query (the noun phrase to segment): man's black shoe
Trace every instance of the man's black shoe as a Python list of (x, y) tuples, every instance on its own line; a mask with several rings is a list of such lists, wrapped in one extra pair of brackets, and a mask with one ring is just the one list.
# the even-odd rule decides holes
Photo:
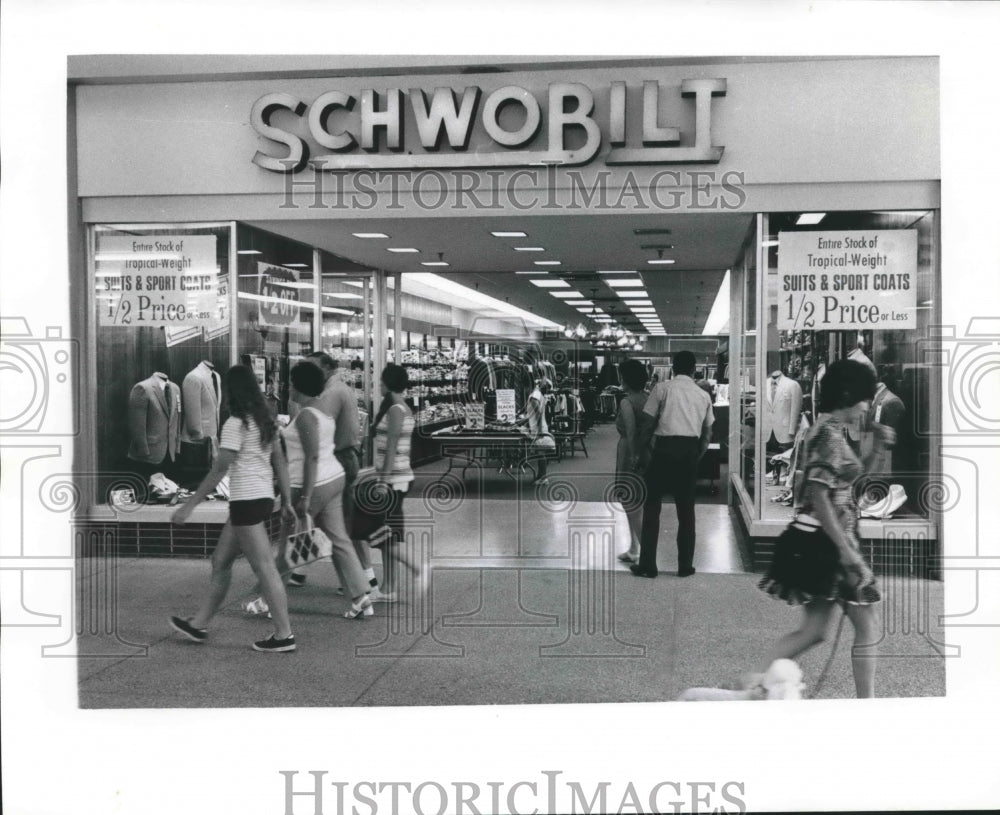
[(679, 570), (677, 574), (678, 577), (686, 577), (694, 575), (696, 573), (696, 569), (693, 566), (687, 569)]
[(650, 578), (657, 578), (658, 572), (645, 569), (637, 564), (634, 564), (629, 567), (634, 576)]

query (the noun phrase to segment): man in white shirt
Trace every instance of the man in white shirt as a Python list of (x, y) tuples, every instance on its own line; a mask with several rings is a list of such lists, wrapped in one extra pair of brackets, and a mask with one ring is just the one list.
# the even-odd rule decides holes
[(656, 558), (662, 501), (665, 492), (672, 492), (678, 516), (677, 546), (678, 550), (678, 576), (686, 577), (695, 573), (693, 562), (695, 543), (695, 490), (698, 462), (709, 446), (714, 418), (711, 397), (692, 380), (696, 364), (695, 355), (689, 351), (680, 351), (673, 358), (673, 379), (657, 384), (647, 400), (643, 411), (656, 420), (648, 424), (640, 447), (645, 450), (652, 438), (654, 445), (651, 458), (644, 474), (646, 493), (644, 504), (639, 563), (629, 567), (636, 576), (655, 578), (658, 573)]

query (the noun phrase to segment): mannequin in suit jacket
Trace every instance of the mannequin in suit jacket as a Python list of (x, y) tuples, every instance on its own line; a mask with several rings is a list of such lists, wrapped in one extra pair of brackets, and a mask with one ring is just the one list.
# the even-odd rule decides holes
[(181, 390), (165, 374), (158, 372), (133, 386), (129, 399), (128, 412), (128, 428), (130, 436), (129, 458), (135, 461), (155, 465), (168, 461), (172, 463), (179, 453), (180, 443)]
[[(868, 412), (863, 421), (862, 429), (868, 433), (872, 433), (872, 425), (876, 423), (890, 427), (895, 431), (898, 439), (902, 429), (905, 407), (901, 398), (891, 391), (883, 381), (879, 381)], [(869, 473), (873, 475), (889, 476), (894, 473), (893, 452), (891, 447), (880, 448), (880, 452), (870, 460)], [(871, 441), (866, 437), (865, 448), (871, 448)]]
[(185, 376), (182, 387), (183, 397), (183, 424), (181, 434), (182, 442), (199, 443), (206, 439), (212, 439), (214, 447), (219, 431), (219, 413), (221, 394), (221, 378), (211, 363), (206, 360), (201, 362)]
[(796, 381), (787, 377), (779, 370), (774, 370), (763, 385), (763, 392), (760, 396), (758, 411), (766, 447), (769, 451), (783, 451), (789, 449), (793, 444), (800, 420), (802, 403), (802, 390)]

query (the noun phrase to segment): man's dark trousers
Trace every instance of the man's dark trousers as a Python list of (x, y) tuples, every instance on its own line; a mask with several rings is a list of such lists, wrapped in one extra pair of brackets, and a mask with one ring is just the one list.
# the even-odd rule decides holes
[(673, 493), (678, 519), (677, 545), (678, 549), (678, 572), (683, 573), (692, 569), (695, 544), (695, 490), (700, 449), (699, 438), (680, 436), (657, 436), (651, 460), (644, 476), (646, 491), (643, 515), (639, 569), (653, 573), (657, 571), (656, 557), (663, 495), (667, 492)]

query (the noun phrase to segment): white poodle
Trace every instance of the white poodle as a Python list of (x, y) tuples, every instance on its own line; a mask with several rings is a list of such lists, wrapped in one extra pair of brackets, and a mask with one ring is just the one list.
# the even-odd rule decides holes
[(731, 690), (719, 688), (697, 687), (687, 689), (678, 696), (678, 701), (699, 701), (776, 700), (801, 699), (804, 687), (801, 670), (794, 661), (787, 659), (778, 659), (771, 664), (766, 673), (751, 675), (744, 683), (745, 687), (740, 690)]

